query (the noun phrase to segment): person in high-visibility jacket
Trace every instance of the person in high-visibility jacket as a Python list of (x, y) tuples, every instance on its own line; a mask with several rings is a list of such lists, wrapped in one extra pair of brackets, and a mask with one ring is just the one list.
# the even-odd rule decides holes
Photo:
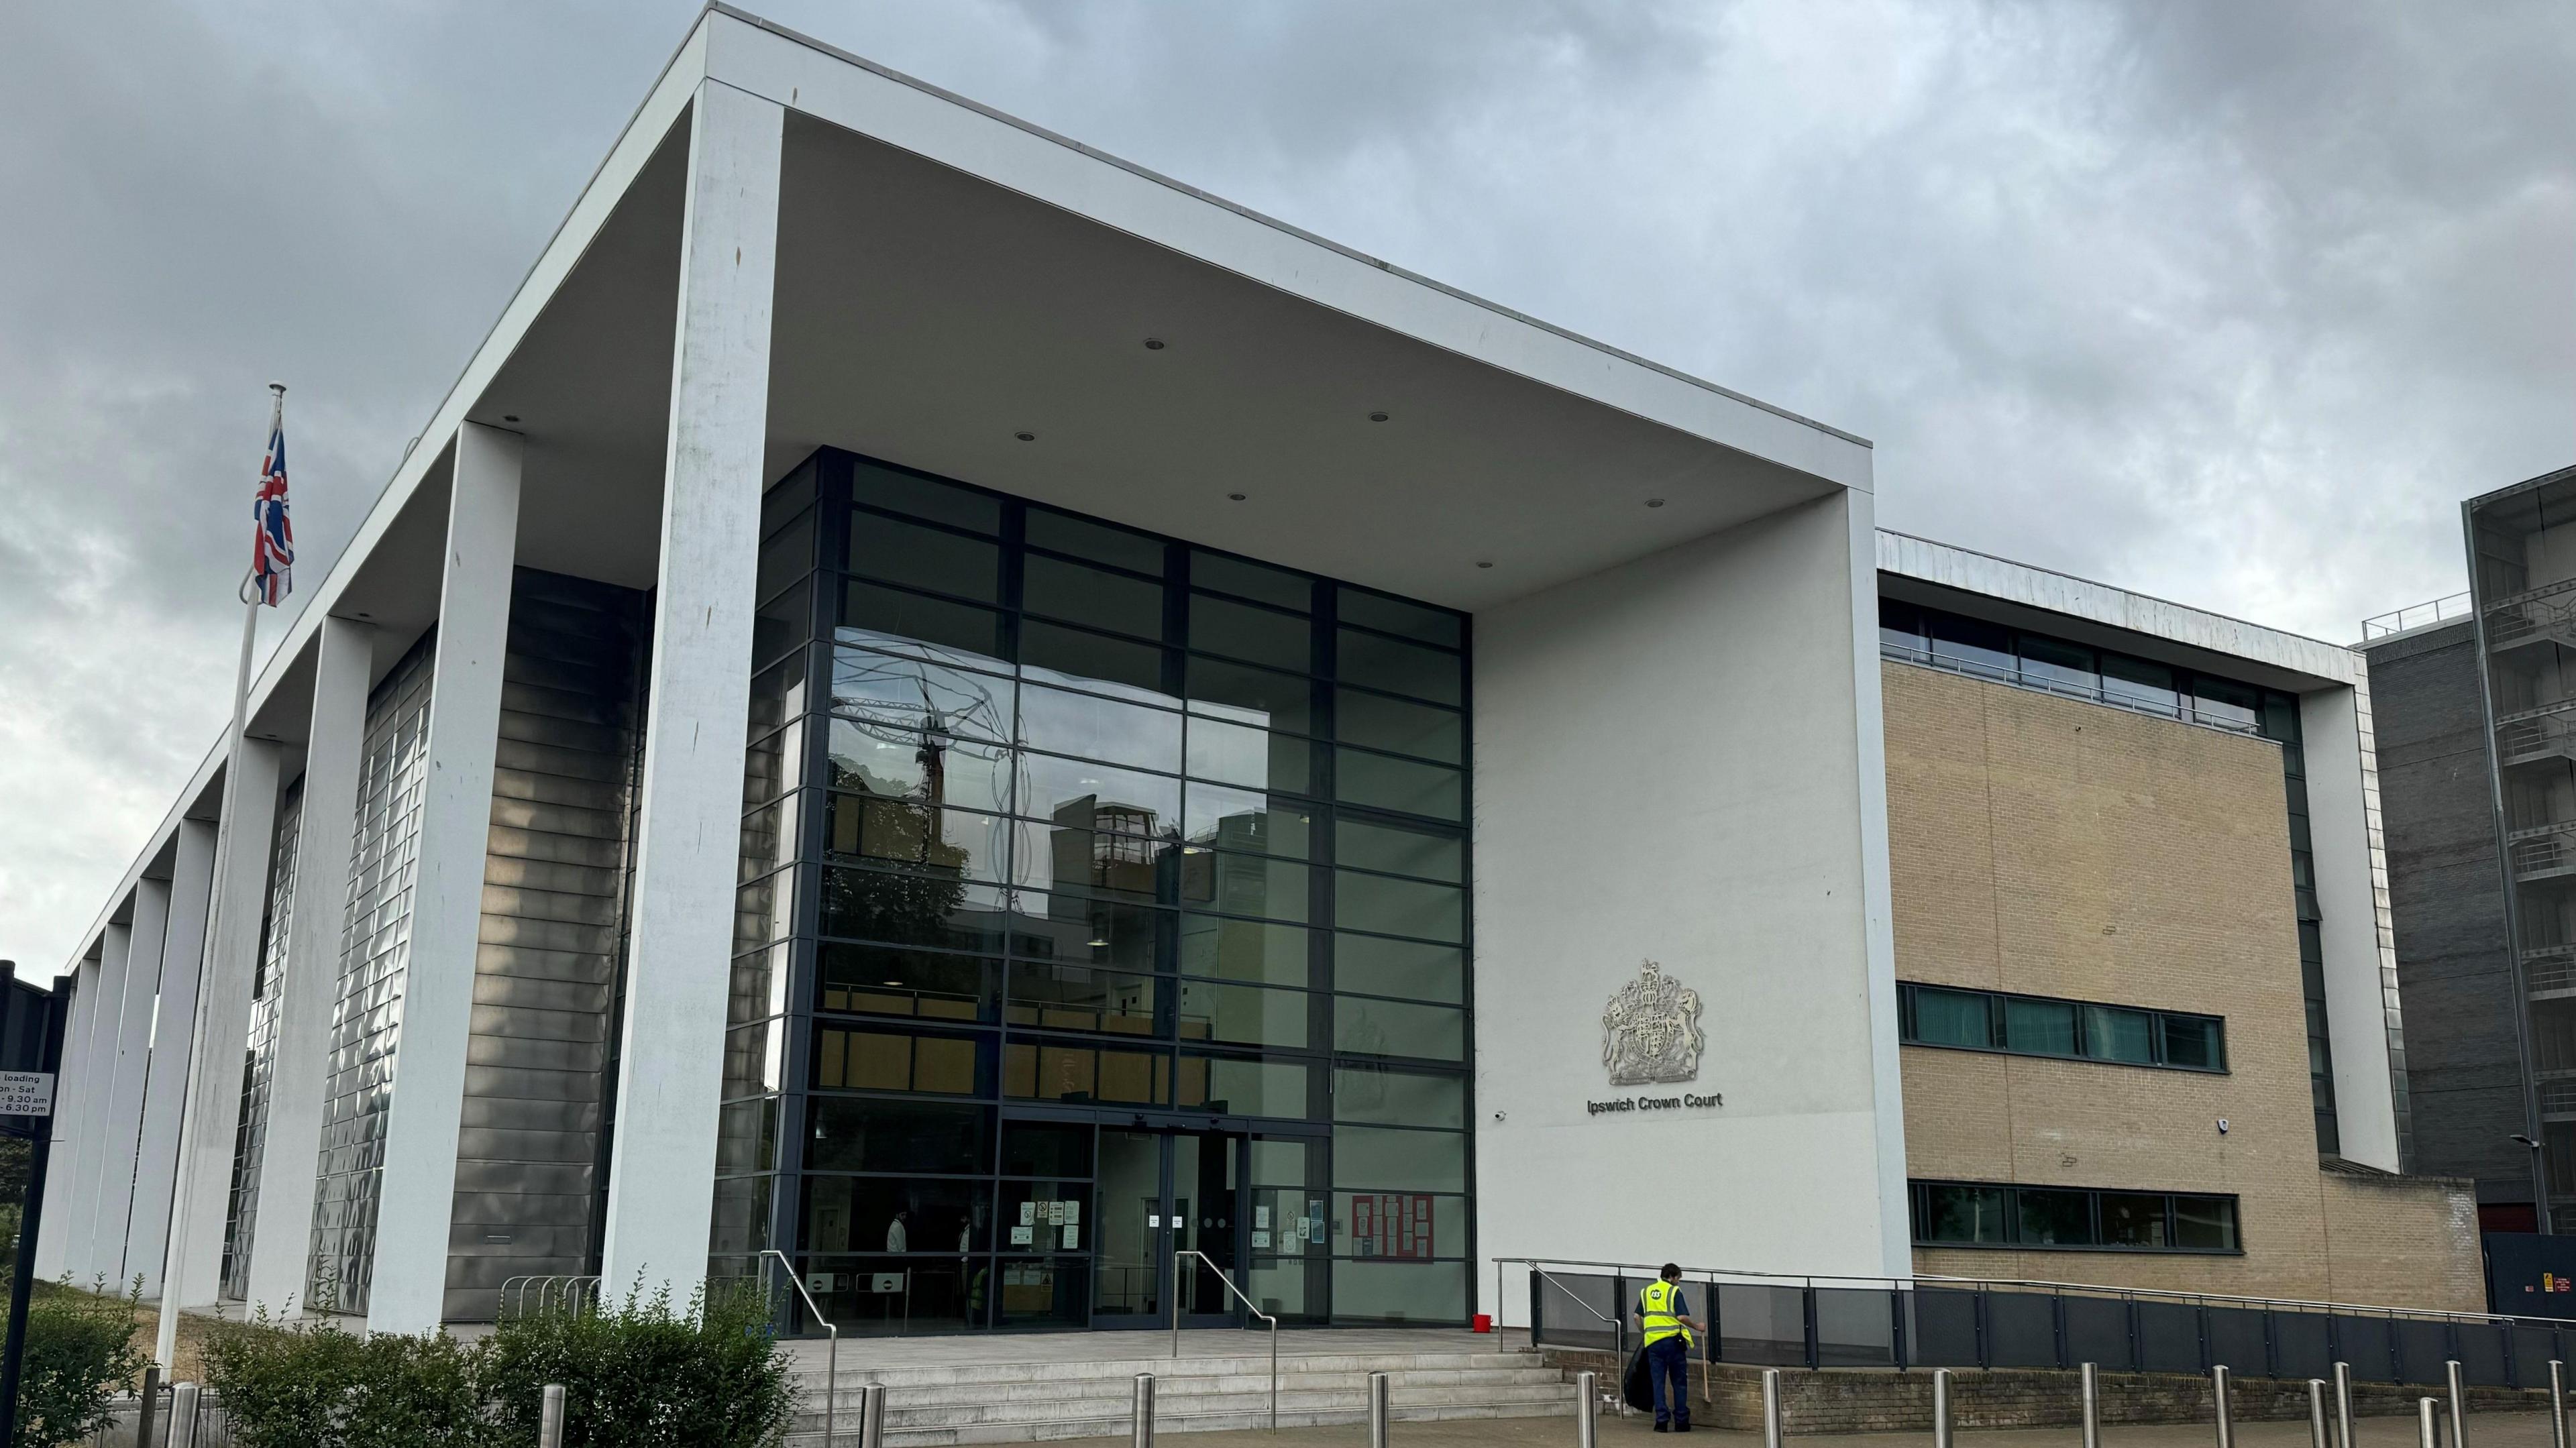
[(1689, 1315), (1689, 1306), (1680, 1289), (1681, 1268), (1668, 1262), (1660, 1270), (1660, 1279), (1643, 1287), (1634, 1312), (1643, 1330), (1642, 1342), (1652, 1388), (1655, 1432), (1689, 1432), (1690, 1426), (1688, 1399), (1688, 1362), (1694, 1332), (1705, 1331), (1704, 1325)]

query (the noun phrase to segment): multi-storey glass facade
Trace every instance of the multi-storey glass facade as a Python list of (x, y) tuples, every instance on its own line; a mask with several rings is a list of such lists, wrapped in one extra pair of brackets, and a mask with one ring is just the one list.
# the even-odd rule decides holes
[(767, 497), (735, 979), (712, 1255), (717, 1275), (747, 1275), (764, 1248), (790, 1253), (828, 1317), (878, 1333), (1227, 1319), (1220, 1270), (1288, 1319), (1459, 1321), (1467, 1314), (1469, 1258), (1468, 621), (1461, 615), (825, 450)]
[(274, 1077), (278, 1001), (284, 982), (293, 917), (293, 894), (303, 792), (300, 780), (285, 791), (278, 806), (270, 853), (270, 872), (254, 978), (224, 1242), (221, 1294), (234, 1301), (247, 1298), (250, 1250), (255, 1233), (259, 1176), (262, 1168), (271, 1083)]

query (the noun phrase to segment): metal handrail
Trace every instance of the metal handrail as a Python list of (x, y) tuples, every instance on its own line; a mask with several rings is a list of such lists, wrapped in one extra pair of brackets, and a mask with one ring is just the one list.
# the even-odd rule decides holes
[(1270, 1333), (1270, 1429), (1277, 1430), (1278, 1362), (1278, 1319), (1263, 1311), (1204, 1253), (1191, 1249), (1178, 1249), (1174, 1255), (1174, 1277), (1171, 1296), (1171, 1307), (1174, 1360), (1180, 1358), (1181, 1316), (1180, 1274), (1182, 1259), (1195, 1257), (1204, 1263), (1231, 1295), (1243, 1304), (1246, 1310), (1266, 1323)]
[(779, 1249), (766, 1249), (759, 1255), (763, 1259), (775, 1257), (786, 1269), (790, 1285), (803, 1301), (810, 1315), (825, 1327), (828, 1337), (824, 1448), (834, 1448), (837, 1399), (837, 1326), (825, 1318), (795, 1270), (794, 1263)]
[[(2576, 1328), (2576, 1319), (2464, 1312), (2296, 1299), (2269, 1298), (2030, 1279), (1989, 1279), (1917, 1273), (1909, 1277), (1780, 1273), (1728, 1268), (1684, 1267), (1685, 1274), (1711, 1278), (1745, 1278), (1801, 1284), (1854, 1284), (1901, 1289), (1920, 1285), (2034, 1288), (2130, 1298), (2157, 1298), (2188, 1302), (2313, 1310), (2353, 1314), (2461, 1322), (2524, 1323), (2550, 1322)], [(1646, 1264), (1565, 1259), (1497, 1258), (1498, 1265), (1521, 1265), (1546, 1278), (1541, 1262), (1560, 1267), (1653, 1275), (1661, 1269)]]
[[(1625, 1317), (1605, 1315), (1592, 1307), (1568, 1287), (1529, 1259), (1498, 1259), (1498, 1270), (1502, 1260), (1521, 1261), (1536, 1276), (1566, 1295), (1571, 1300), (1598, 1319), (1610, 1323), (1614, 1331), (1614, 1358), (1623, 1368), (1627, 1360), (1625, 1349)], [(1629, 1407), (1623, 1390), (1618, 1407), (1619, 1416), (1627, 1416)], [(1533, 1348), (1536, 1344), (1536, 1308), (1533, 1302)], [(1560, 1265), (1597, 1265), (1568, 1263)]]

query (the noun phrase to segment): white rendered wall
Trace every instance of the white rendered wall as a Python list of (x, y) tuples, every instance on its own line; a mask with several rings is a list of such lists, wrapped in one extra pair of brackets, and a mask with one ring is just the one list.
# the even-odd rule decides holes
[(229, 767), (238, 772), (225, 791), (230, 811), (217, 853), (204, 969), (199, 983), (170, 1232), (164, 1267), (165, 1295), (185, 1309), (214, 1305), (219, 1293), (224, 1229), (240, 1110), (241, 1052), (247, 1031), (274, 832), (280, 766), (278, 746), (261, 740), (241, 740)]
[(126, 1246), (129, 1277), (140, 1277), (145, 1298), (158, 1299), (166, 1257), (181, 1111), (185, 1095), (215, 849), (215, 830), (209, 823), (182, 818), (174, 830), (174, 863), (154, 1027), (142, 1106), (136, 1180)]
[(98, 1130), (102, 1155), (99, 1192), (94, 1217), (92, 1255), (93, 1269), (119, 1288), (129, 1286), (133, 1270), (128, 1258), (128, 1229), (137, 1169), (144, 1092), (147, 1083), (153, 1014), (166, 935), (170, 888), (168, 882), (146, 878), (138, 882), (134, 899), (112, 1079), (105, 1099), (107, 1113)]
[[(1796, 507), (1475, 618), (1476, 1106), (1480, 1297), (1491, 1290), (1497, 1257), (1546, 1257), (1870, 1276), (1909, 1271), (1891, 943), (1887, 920), (1884, 781), (1873, 678), (1875, 618), (1857, 606), (1871, 592), (1869, 498), (1857, 493)], [(1700, 994), (1706, 1046), (1697, 1083), (1645, 1090), (1722, 1094), (1716, 1109), (1590, 1115), (1586, 1103), (1641, 1094), (1610, 1085), (1601, 1062), (1601, 1013), (1647, 958)], [(1526, 1323), (1526, 1274), (1504, 1273), (1504, 1320)]]
[(38, 1279), (53, 1280), (74, 1271), (86, 1252), (86, 1233), (76, 1222), (76, 1204), (80, 1196), (80, 1159), (84, 1128), (95, 1115), (87, 1079), (93, 1064), (91, 1028), (98, 1011), (99, 963), (83, 960), (71, 973), (73, 992), (65, 1023), (65, 1040), (57, 1082), (57, 1108), (51, 1120), (52, 1139), (35, 1267)]
[(402, 1016), (395, 1050), (368, 1312), (369, 1331), (420, 1334), (442, 1322), (464, 1083), (466, 1076), (520, 499), (522, 445), (518, 435), (468, 422), (458, 429), (427, 730), (429, 773), (422, 800)]
[(113, 1127), (113, 1097), (123, 1033), (126, 977), (132, 937), (131, 925), (111, 923), (104, 928), (95, 980), (97, 1003), (87, 1031), (86, 1062), (83, 1075), (84, 1121), (78, 1138), (75, 1193), (66, 1225), (72, 1276), (82, 1284), (110, 1274), (121, 1264), (122, 1242), (106, 1243), (100, 1229), (100, 1210), (110, 1174), (107, 1146)]
[(248, 1301), (282, 1314), (302, 1299), (309, 1255), (328, 1068), (330, 1020), (339, 982), (375, 629), (354, 620), (327, 618), (320, 629), (300, 807), (288, 955), (276, 1018), (268, 1105), (248, 1282)]
[[(2301, 726), (2318, 901), (2340, 1154), (2350, 1160), (2392, 1171), (2400, 1169), (2383, 980), (2384, 959), (2380, 893), (2373, 875), (2373, 842), (2364, 808), (2365, 770), (2375, 782), (2375, 763), (2367, 758), (2354, 688), (2315, 690), (2301, 696)], [(2356, 672), (2367, 665), (2356, 656)]]
[(766, 418), (784, 108), (712, 81), (701, 87), (692, 115), (659, 572), (656, 592), (617, 1109), (603, 1245), (603, 1284), (610, 1295), (669, 1286), (680, 1299), (705, 1278), (741, 811)]

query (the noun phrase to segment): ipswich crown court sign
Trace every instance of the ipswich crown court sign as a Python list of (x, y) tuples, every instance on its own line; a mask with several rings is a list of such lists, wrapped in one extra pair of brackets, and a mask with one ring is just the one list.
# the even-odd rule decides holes
[[(1613, 1087), (1687, 1084), (1697, 1081), (1706, 1041), (1698, 1023), (1702, 1003), (1699, 994), (1663, 972), (1658, 961), (1644, 960), (1638, 975), (1612, 996), (1602, 1015), (1602, 1063)], [(1645, 1094), (1586, 1103), (1591, 1116), (1619, 1112), (1701, 1109), (1723, 1106), (1721, 1094), (1687, 1092), (1673, 1096)]]

